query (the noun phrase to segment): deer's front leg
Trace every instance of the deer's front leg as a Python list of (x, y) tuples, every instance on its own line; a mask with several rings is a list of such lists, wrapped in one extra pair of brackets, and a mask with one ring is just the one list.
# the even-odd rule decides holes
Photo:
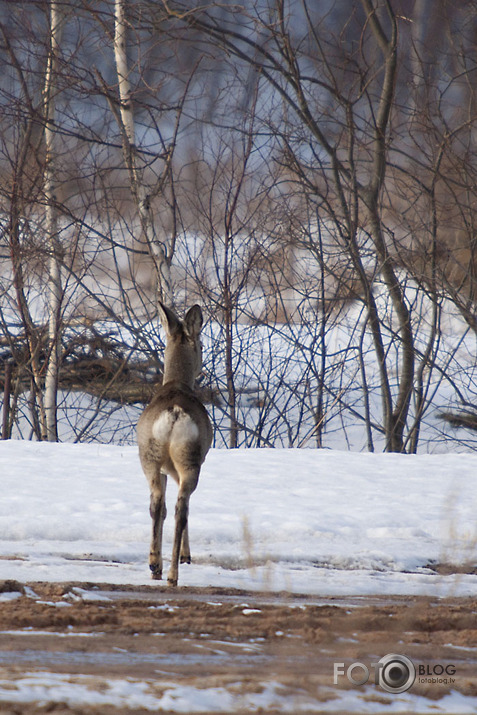
[(166, 515), (165, 493), (166, 485), (166, 476), (161, 474), (159, 481), (159, 490), (156, 483), (151, 489), (150, 508), (150, 513), (152, 521), (152, 532), (149, 559), (149, 566), (152, 578), (158, 580), (162, 579), (162, 570), (163, 566), (162, 555), (162, 544), (163, 526)]

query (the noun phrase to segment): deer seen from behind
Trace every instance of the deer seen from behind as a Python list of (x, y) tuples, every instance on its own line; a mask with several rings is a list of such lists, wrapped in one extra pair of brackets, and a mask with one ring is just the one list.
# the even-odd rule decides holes
[(139, 419), (137, 427), (137, 439), (141, 464), (149, 483), (150, 491), (150, 513), (152, 520), (152, 534), (149, 559), (149, 565), (153, 579), (162, 579), (162, 537), (166, 508), (165, 498), (167, 475), (172, 476), (178, 485), (178, 495), (175, 510), (175, 526), (172, 555), (168, 579), (169, 585), (177, 585), (179, 563), (191, 563), (188, 530), (189, 499), (197, 486), (201, 467), (212, 442), (212, 427), (206, 410), (194, 391), (195, 379), (202, 369), (202, 352), (199, 336), (203, 322), (201, 308), (197, 305), (192, 306), (182, 322), (167, 306), (159, 304), (159, 316), (166, 335), (163, 381)]

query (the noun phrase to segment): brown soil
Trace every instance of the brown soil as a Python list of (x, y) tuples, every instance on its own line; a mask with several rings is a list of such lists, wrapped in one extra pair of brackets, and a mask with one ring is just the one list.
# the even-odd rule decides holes
[[(107, 715), (144, 712), (140, 708), (79, 706), (56, 699), (25, 703), (7, 702), (6, 688), (15, 693), (19, 682), (26, 673), (65, 673), (73, 684), (82, 675), (90, 676), (87, 686), (104, 692), (107, 679), (134, 679), (147, 683), (151, 693), (159, 695), (172, 683), (203, 689), (220, 687), (230, 692), (257, 693), (269, 682), (280, 684), (291, 704), (296, 697), (323, 704), (336, 698), (338, 690), (353, 687), (343, 675), (336, 684), (332, 683), (334, 662), (344, 663), (346, 668), (356, 661), (369, 665), (388, 653), (405, 654), (425, 670), (426, 678), (417, 677), (411, 692), (437, 701), (452, 690), (477, 697), (477, 622), (474, 602), (470, 599), (432, 600), (421, 598), (375, 598), (325, 599), (213, 589), (173, 589), (160, 586), (129, 588), (83, 584), (32, 584), (28, 587), (7, 581), (0, 590), (23, 593), (21, 597), (0, 603), (0, 715), (40, 713), (82, 713)], [(455, 665), (454, 683), (431, 682), (434, 669)], [(372, 702), (389, 702), (389, 697), (370, 680)]]

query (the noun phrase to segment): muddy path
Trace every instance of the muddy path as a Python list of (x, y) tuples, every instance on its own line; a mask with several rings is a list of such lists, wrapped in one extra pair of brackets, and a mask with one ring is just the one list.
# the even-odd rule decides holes
[(318, 598), (212, 589), (174, 589), (158, 586), (129, 588), (81, 583), (57, 584), (4, 582), (0, 596), (0, 715), (52, 712), (100, 715), (152, 712), (321, 712), (334, 711), (343, 693), (358, 693), (365, 713), (367, 703), (389, 705), (393, 697), (375, 685), (372, 674), (364, 688), (351, 684), (345, 675), (338, 675), (334, 684), (334, 663), (343, 663), (345, 671), (355, 661), (370, 666), (387, 653), (401, 653), (411, 658), (418, 671), (411, 693), (437, 703), (451, 692), (477, 697), (477, 613), (473, 599), (433, 600), (422, 598)]

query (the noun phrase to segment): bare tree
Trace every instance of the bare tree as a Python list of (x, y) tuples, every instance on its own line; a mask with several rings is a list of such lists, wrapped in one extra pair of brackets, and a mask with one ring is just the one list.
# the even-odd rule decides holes
[[(276, 2), (274, 13), (268, 23), (257, 17), (269, 42), (262, 43), (253, 36), (217, 25), (206, 17), (191, 16), (194, 23), (242, 61), (251, 63), (279, 93), (283, 101), (309, 134), (312, 145), (327, 157), (326, 171), (330, 178), (328, 184), (334, 196), (334, 205), (328, 204), (332, 220), (338, 223), (343, 242), (361, 283), (380, 373), (384, 428), (387, 436), (386, 449), (400, 452), (403, 448), (403, 433), (408, 414), (414, 376), (414, 353), (412, 329), (406, 304), (387, 246), (381, 218), (381, 199), (385, 175), (389, 124), (396, 80), (397, 22), (390, 3), (385, 3), (385, 18), (378, 17), (377, 9), (367, 0), (363, 0), (364, 18), (364, 33), (369, 29), (382, 59), (375, 68), (366, 68), (377, 73), (376, 79), (363, 92), (361, 86), (354, 89), (358, 94), (353, 100), (339, 88), (334, 67), (330, 67), (321, 41), (313, 31), (311, 18), (308, 13), (305, 19), (309, 26), (309, 39), (315, 42), (315, 53), (330, 75), (327, 82), (315, 75), (312, 80), (306, 74), (289, 26), (284, 2)], [(359, 220), (369, 226), (369, 235), (374, 244), (379, 270), (389, 293), (399, 322), (402, 362), (397, 395), (393, 395), (390, 382), (388, 360), (382, 334), (381, 322), (368, 273), (364, 267), (359, 241)], [(343, 135), (326, 134), (322, 118), (315, 110), (316, 99), (311, 90), (315, 86), (337, 104), (346, 124), (348, 157), (343, 154)], [(323, 193), (308, 170), (299, 146), (290, 141), (286, 126), (276, 128), (285, 144), (290, 166), (317, 196), (319, 201)], [(370, 105), (368, 117), (369, 127), (366, 132), (368, 171), (363, 175), (362, 166), (356, 167), (356, 144), (359, 140), (357, 119), (354, 114), (354, 106), (360, 95)]]
[(57, 164), (55, 114), (59, 57), (61, 42), (62, 19), (60, 5), (55, 0), (51, 0), (49, 17), (50, 21), (50, 41), (45, 80), (43, 104), (44, 110), (45, 172), (44, 185), (46, 212), (46, 228), (48, 247), (48, 340), (45, 376), (45, 386), (44, 403), (46, 432), (42, 432), (42, 438), (52, 442), (58, 440), (57, 418), (57, 401), (58, 377), (60, 366), (61, 306), (63, 297), (61, 272), (62, 250), (59, 238), (57, 186)]
[(112, 99), (110, 105), (119, 125), (122, 141), (124, 160), (129, 173), (131, 190), (139, 214), (142, 234), (156, 268), (158, 285), (157, 287), (158, 299), (172, 305), (173, 299), (170, 269), (170, 256), (167, 258), (162, 241), (158, 239), (155, 230), (152, 205), (153, 199), (160, 194), (167, 176), (172, 158), (172, 144), (164, 156), (164, 168), (154, 187), (148, 187), (145, 182), (144, 171), (140, 172), (134, 118), (134, 102), (127, 56), (127, 31), (126, 4), (125, 0), (115, 0), (114, 52), (118, 81), (119, 103), (119, 112), (116, 108), (116, 103)]
[[(420, 422), (429, 404), (421, 379), (432, 372), (432, 361), (439, 342), (439, 297), (428, 285), (425, 291), (433, 306), (430, 329), (420, 318), (421, 305), (413, 300), (414, 284), (403, 277), (403, 265), (411, 266), (404, 258), (404, 245), (395, 223), (390, 220), (389, 197), (394, 179), (396, 156), (407, 151), (409, 136), (397, 126), (405, 128), (401, 101), (408, 102), (409, 112), (413, 111), (405, 83), (398, 26), (408, 39), (409, 14), (397, 11), (389, 0), (377, 4), (367, 0), (350, 2), (345, 27), (337, 32), (328, 23), (328, 16), (307, 2), (298, 8), (279, 0), (265, 9), (251, 3), (242, 13), (237, 7), (229, 11), (208, 5), (190, 9), (179, 3), (163, 4), (163, 10), (178, 34), (192, 30), (202, 35), (202, 42), (214, 47), (221, 58), (231, 56), (238, 77), (241, 67), (246, 78), (242, 86), (254, 86), (259, 95), (260, 132), (275, 138), (282, 166), (314, 204), (327, 231), (334, 234), (335, 246), (342, 251), (341, 265), (350, 267), (351, 284), (360, 284), (355, 297), (366, 306), (366, 327), (371, 337), (379, 374), (385, 449), (392, 451), (417, 450)], [(417, 73), (426, 60), (418, 61), (426, 37), (412, 35), (410, 64)], [(428, 76), (415, 81), (425, 86), (429, 97)], [(428, 335), (425, 349), (421, 350), (421, 331)], [(217, 124), (227, 119), (218, 112)]]

